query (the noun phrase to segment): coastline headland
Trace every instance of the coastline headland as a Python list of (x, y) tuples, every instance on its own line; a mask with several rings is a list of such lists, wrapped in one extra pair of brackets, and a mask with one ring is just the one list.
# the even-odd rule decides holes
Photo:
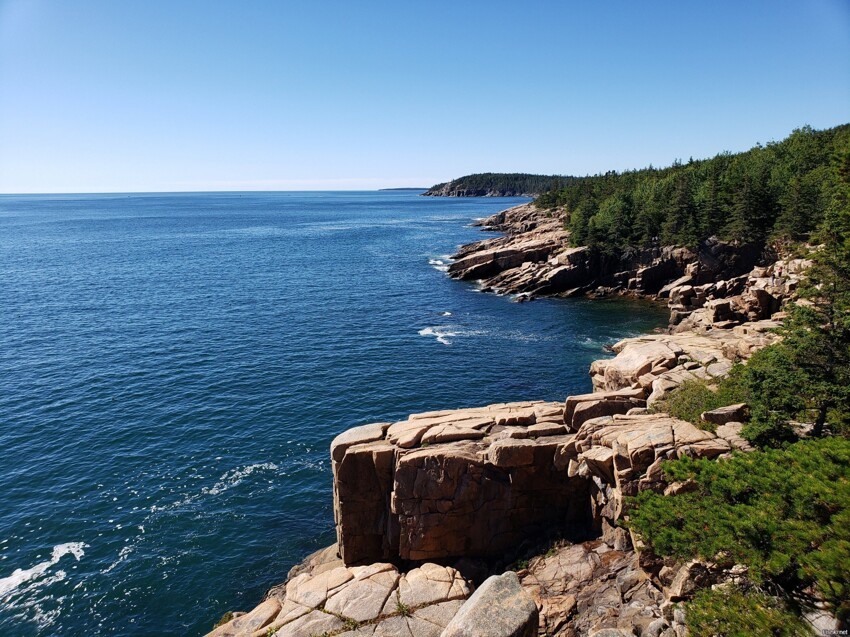
[(613, 346), (614, 357), (595, 361), (590, 370), (593, 392), (557, 402), (530, 401), (414, 414), (401, 421), (360, 426), (338, 435), (331, 446), (337, 543), (304, 559), (252, 612), (231, 615), (209, 635), (224, 636), (405, 635), (412, 637), (575, 635), (610, 637), (641, 635), (672, 637), (685, 632), (684, 617), (677, 605), (703, 587), (737, 579), (741, 572), (708, 563), (657, 558), (645, 548), (638, 534), (622, 525), (629, 498), (645, 490), (676, 494), (693, 486), (668, 480), (660, 464), (674, 458), (720, 458), (752, 448), (740, 434), (746, 414), (744, 405), (731, 405), (703, 415), (713, 426), (703, 429), (661, 411), (666, 395), (687, 381), (721, 379), (739, 362), (771, 343), (808, 262), (800, 258), (763, 263), (757, 253), (709, 239), (697, 250), (665, 246), (610, 258), (570, 245), (559, 214), (524, 203), (480, 222), (481, 227), (504, 234), (460, 248), (448, 270), (453, 278), (480, 281), (484, 289), (528, 299), (543, 295), (560, 296), (624, 294), (667, 301), (671, 314), (668, 332), (626, 339)]

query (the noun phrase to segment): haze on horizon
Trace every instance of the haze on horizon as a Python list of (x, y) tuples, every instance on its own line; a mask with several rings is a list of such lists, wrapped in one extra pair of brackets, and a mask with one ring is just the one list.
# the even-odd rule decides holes
[(844, 0), (683, 3), (666, 0), (652, 3), (504, 2), (171, 2), (120, 3), (105, 1), (0, 0), (0, 193), (280, 190), (339, 190), (430, 185), (473, 172), (595, 173), (711, 156), (780, 139), (802, 124), (824, 129), (850, 120), (850, 3)]

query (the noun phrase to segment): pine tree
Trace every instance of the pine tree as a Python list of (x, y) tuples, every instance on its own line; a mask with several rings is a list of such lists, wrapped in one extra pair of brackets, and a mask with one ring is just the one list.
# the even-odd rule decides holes
[(694, 247), (698, 244), (700, 239), (696, 222), (696, 211), (692, 192), (690, 175), (689, 171), (680, 170), (675, 179), (673, 197), (663, 229), (663, 236), (666, 242), (672, 244), (679, 244)]
[(839, 430), (846, 431), (850, 425), (850, 142), (836, 154), (834, 162), (835, 181), (831, 202), (817, 236), (822, 244), (813, 256), (813, 265), (808, 272), (806, 285), (801, 292), (805, 302), (794, 307), (784, 329), (783, 347), (788, 348), (793, 355), (795, 365), (804, 372), (808, 380), (807, 387), (791, 389), (806, 393), (814, 410), (814, 435), (821, 435), (827, 423)]

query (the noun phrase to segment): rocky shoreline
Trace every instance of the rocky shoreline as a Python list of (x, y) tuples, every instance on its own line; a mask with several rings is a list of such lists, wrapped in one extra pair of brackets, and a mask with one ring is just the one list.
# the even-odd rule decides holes
[(717, 379), (776, 338), (774, 332), (807, 264), (798, 258), (758, 266), (757, 256), (715, 241), (699, 251), (664, 247), (605, 261), (585, 248), (570, 248), (559, 215), (522, 204), (483, 221), (482, 226), (506, 235), (462, 247), (448, 271), (455, 278), (481, 281), (485, 289), (530, 298), (541, 295), (625, 294), (666, 300), (672, 312), (669, 332), (627, 339), (613, 346), (614, 356), (591, 365), (592, 393), (567, 397), (563, 403), (532, 401), (414, 414), (399, 422), (365, 425), (344, 432), (331, 443), (337, 543), (307, 558), (251, 612), (235, 616), (209, 635), (310, 637), (315, 635), (441, 637), (468, 635), (650, 636), (679, 637), (687, 633), (679, 603), (704, 586), (747, 577), (743, 566), (724, 570), (710, 563), (663, 561), (644, 548), (639, 537), (619, 524), (628, 513), (627, 498), (647, 489), (676, 494), (692, 485), (667, 482), (660, 464), (675, 457), (720, 458), (751, 449), (740, 433), (747, 410), (740, 404), (702, 414), (714, 433), (656, 410), (666, 395), (688, 379)]
[[(513, 207), (477, 222), (484, 230), (501, 232), (502, 236), (462, 246), (454, 256), (448, 271), (453, 278), (479, 281), (485, 290), (498, 293), (519, 295), (523, 300), (545, 295), (561, 297), (616, 294), (654, 298), (668, 298), (672, 288), (687, 285), (698, 286), (716, 284), (721, 281), (737, 282), (757, 265), (761, 256), (757, 250), (712, 240), (707, 241), (696, 251), (683, 247), (661, 245), (639, 250), (633, 249), (617, 255), (607, 255), (586, 247), (570, 247), (562, 213), (556, 210), (542, 210), (529, 203)], [(729, 294), (739, 291), (732, 287)]]

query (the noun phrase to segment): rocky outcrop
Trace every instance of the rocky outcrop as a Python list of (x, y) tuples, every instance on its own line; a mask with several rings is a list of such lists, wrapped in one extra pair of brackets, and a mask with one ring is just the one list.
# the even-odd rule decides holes
[[(671, 630), (675, 622), (664, 609), (670, 586), (689, 593), (672, 582), (673, 564), (647, 571), (632, 547), (636, 540), (617, 523), (627, 512), (627, 498), (647, 489), (666, 493), (684, 486), (667, 482), (661, 467), (665, 460), (687, 456), (715, 458), (743, 448), (739, 423), (722, 424), (714, 434), (664, 414), (650, 414), (640, 405), (643, 388), (631, 388), (567, 398), (566, 403), (526, 402), (416, 414), (403, 421), (362, 426), (339, 435), (331, 446), (338, 544), (313, 555), (291, 571), (288, 583), (272, 589), (264, 603), (213, 631), (215, 637), (278, 635), (297, 637), (319, 634), (354, 636), (407, 635), (411, 637), (470, 635), (560, 635), (643, 634)], [(555, 529), (560, 536), (580, 533), (600, 539), (575, 545), (565, 543), (555, 552), (536, 559), (517, 576), (510, 573), (486, 580), (471, 598), (472, 583), (454, 568), (428, 562), (462, 557), (455, 566), (474, 565), (470, 558), (489, 558), (492, 565), (533, 539), (545, 537)], [(584, 407), (600, 402), (625, 403), (629, 412), (583, 419)]]
[[(548, 288), (554, 291), (553, 282), (571, 276), (580, 279), (585, 276), (584, 272), (586, 259), (583, 249), (572, 249), (567, 244), (568, 234), (563, 226), (563, 220), (557, 216), (545, 217), (531, 204), (525, 204), (506, 210), (478, 223), (486, 230), (507, 232), (506, 236), (490, 239), (462, 247), (454, 257), (448, 271), (451, 277), (469, 280), (486, 280), (485, 286), (496, 291), (519, 292), (538, 294), (545, 293)], [(567, 272), (576, 272), (568, 276)]]
[[(526, 298), (544, 295), (553, 295), (566, 297), (589, 293), (608, 294), (614, 293), (668, 298), (671, 285), (701, 285), (746, 274), (756, 262), (758, 254), (754, 248), (736, 246), (711, 239), (703, 243), (696, 251), (674, 246), (657, 246), (645, 249), (631, 249), (617, 256), (604, 255), (584, 247), (570, 247), (562, 211), (536, 209), (533, 204), (523, 204), (494, 215), (480, 223), (485, 229), (503, 232), (504, 236), (463, 246), (454, 257), (448, 271), (451, 277), (467, 280), (480, 280), (484, 290), (521, 295)], [(678, 311), (683, 318), (688, 313), (684, 307)]]
[(728, 374), (734, 363), (745, 360), (758, 350), (778, 339), (774, 331), (781, 323), (771, 320), (764, 320), (735, 326), (731, 329), (711, 330), (701, 333), (684, 332), (650, 335), (622, 340), (612, 347), (616, 357), (594, 361), (590, 371), (595, 392), (616, 392), (626, 389), (643, 391), (629, 396), (645, 398), (647, 406), (655, 404), (671, 391), (688, 380), (711, 380), (720, 378)]
[(540, 609), (538, 635), (554, 636), (590, 635), (605, 630), (614, 631), (612, 635), (646, 634), (651, 626), (670, 626), (664, 618), (662, 607), (665, 598), (662, 590), (640, 566), (637, 554), (631, 550), (618, 550), (601, 540), (574, 545), (561, 546), (531, 560), (527, 569), (521, 573), (522, 586), (532, 597)]
[[(346, 565), (386, 560), (428, 560), (463, 557), (490, 558), (504, 555), (525, 540), (553, 528), (575, 535), (615, 527), (622, 511), (622, 495), (634, 495), (643, 488), (663, 488), (659, 465), (663, 460), (685, 456), (713, 458), (732, 450), (731, 441), (664, 414), (630, 413), (643, 411), (641, 397), (648, 389), (638, 387), (599, 395), (600, 400), (590, 400), (588, 395), (568, 398), (565, 404), (535, 402), (491, 405), (483, 408), (413, 414), (406, 420), (391, 424), (368, 425), (342, 434), (332, 445), (335, 515), (340, 554)], [(590, 410), (596, 418), (583, 417)]]
[(668, 298), (671, 311), (671, 323), (674, 332), (688, 332), (703, 333), (715, 330), (727, 330), (739, 325), (782, 316), (780, 312), (786, 303), (795, 297), (805, 270), (812, 264), (810, 260), (798, 258), (786, 258), (764, 267), (754, 267), (748, 274), (726, 280), (719, 280), (697, 285), (692, 277), (686, 277), (673, 282), (662, 291), (661, 295)]
[(378, 563), (367, 566), (347, 568), (342, 566), (318, 572), (304, 572), (291, 579), (286, 585), (273, 590), (266, 600), (249, 613), (239, 616), (209, 633), (208, 637), (265, 637), (273, 634), (279, 637), (311, 637), (318, 635), (349, 637), (361, 636), (392, 637), (399, 635), (430, 637), (439, 637), (470, 595), (470, 586), (455, 569), (426, 563), (403, 574), (392, 564)]
[(579, 506), (587, 500), (587, 481), (569, 479), (564, 468), (553, 463), (559, 447), (568, 440), (562, 403), (527, 402), (411, 415), (408, 419), (390, 424), (369, 425), (346, 432), (332, 443), (335, 518), (341, 557), (347, 565), (386, 560), (424, 560), (457, 557), (488, 557), (505, 554), (525, 539), (553, 526), (579, 528), (587, 524), (586, 511)]

